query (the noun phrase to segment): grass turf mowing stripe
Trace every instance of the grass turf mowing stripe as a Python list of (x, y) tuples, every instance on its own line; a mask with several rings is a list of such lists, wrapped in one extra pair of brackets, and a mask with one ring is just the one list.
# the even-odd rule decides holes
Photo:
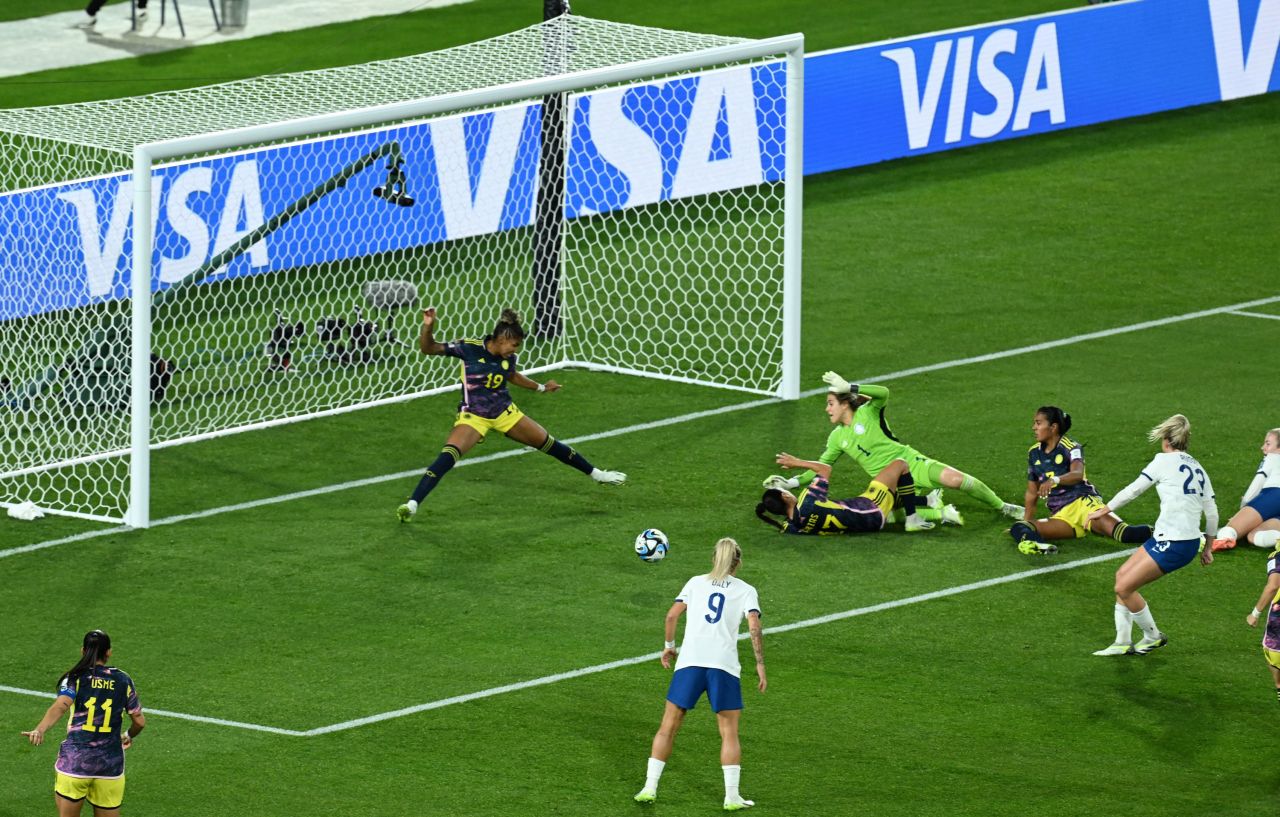
[[(1046, 350), (1221, 314), (1238, 314), (1243, 309), (1280, 302), (1280, 295), (1137, 323), (982, 355), (946, 361), (865, 378), (865, 382), (885, 382), (921, 374), (1003, 359)], [(167, 517), (151, 522), (152, 528), (244, 510), (251, 509), (419, 476), (420, 469), (372, 477), (181, 515)], [(571, 445), (679, 424), (709, 417), (779, 403), (776, 399), (766, 398), (613, 429), (562, 440)], [(115, 534), (130, 529), (115, 527), (49, 541), (0, 550), (0, 559), (69, 543)], [(535, 449), (523, 448), (463, 460), (455, 468), (531, 453)], [(825, 393), (826, 387), (801, 392), (803, 398)]]

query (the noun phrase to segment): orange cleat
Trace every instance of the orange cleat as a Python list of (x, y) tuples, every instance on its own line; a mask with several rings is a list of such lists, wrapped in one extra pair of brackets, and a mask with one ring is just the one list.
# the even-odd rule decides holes
[(1236, 539), (1215, 539), (1212, 543), (1211, 548), (1213, 552), (1217, 552), (1234, 548), (1236, 545)]

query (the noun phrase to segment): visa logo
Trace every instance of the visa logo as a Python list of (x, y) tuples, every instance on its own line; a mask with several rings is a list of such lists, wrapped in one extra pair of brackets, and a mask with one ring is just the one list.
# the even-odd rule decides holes
[(1240, 4), (1235, 0), (1208, 0), (1221, 97), (1224, 101), (1267, 92), (1280, 48), (1280, 0), (1260, 0), (1248, 52), (1244, 48), (1244, 31), (1242, 25)]
[[(981, 41), (973, 35), (935, 42), (923, 88), (920, 83), (916, 51), (908, 46), (881, 51), (881, 56), (897, 64), (909, 145), (912, 150), (928, 148), (938, 114), (945, 79), (951, 77), (943, 141), (948, 144), (959, 142), (967, 135), (974, 139), (988, 139), (1004, 132), (1027, 130), (1035, 113), (1047, 113), (1052, 124), (1062, 124), (1066, 120), (1056, 24), (1051, 22), (1037, 26), (1025, 51), (1019, 52), (1019, 31), (1003, 27), (986, 34)], [(996, 61), (1003, 55), (1015, 55), (1019, 58), (1004, 60), (1005, 65), (1026, 63), (1020, 77), (1011, 77)], [(970, 103), (970, 90), (974, 79), (984, 92), (978, 101)]]

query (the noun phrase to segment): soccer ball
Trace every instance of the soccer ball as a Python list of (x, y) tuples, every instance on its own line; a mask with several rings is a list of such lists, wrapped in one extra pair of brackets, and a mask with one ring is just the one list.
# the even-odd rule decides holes
[(667, 555), (669, 548), (669, 542), (667, 536), (659, 529), (646, 529), (635, 538), (635, 550), (639, 558), (647, 562), (656, 562), (661, 560)]

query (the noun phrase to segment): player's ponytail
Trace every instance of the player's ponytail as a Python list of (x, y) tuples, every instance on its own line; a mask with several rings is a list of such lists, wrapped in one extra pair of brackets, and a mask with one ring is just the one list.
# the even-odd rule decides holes
[(1190, 428), (1189, 420), (1183, 414), (1175, 414), (1152, 429), (1148, 435), (1148, 441), (1154, 443), (1163, 440), (1167, 441), (1172, 449), (1179, 451), (1187, 451)]
[(59, 679), (65, 678), (70, 682), (87, 670), (91, 675), (98, 662), (105, 661), (107, 654), (111, 647), (110, 636), (101, 630), (94, 630), (85, 634), (83, 641), (82, 654), (78, 662)]
[(742, 557), (740, 548), (734, 539), (725, 536), (716, 543), (713, 560), (713, 568), (709, 575), (712, 580), (724, 580), (735, 571), (740, 564)]
[(779, 530), (785, 530), (785, 524), (778, 522), (767, 514), (779, 515), (785, 518), (788, 516), (788, 508), (782, 497), (781, 491), (776, 489), (769, 489), (763, 493), (761, 501), (756, 505), (755, 512), (757, 517), (762, 521)]
[(1058, 434), (1060, 437), (1066, 435), (1072, 424), (1071, 416), (1056, 406), (1042, 406), (1036, 412), (1045, 418), (1047, 423), (1058, 426)]
[(520, 318), (517, 312), (509, 308), (504, 308), (494, 329), (491, 334), (494, 339), (501, 339), (524, 340), (526, 333), (520, 323)]

